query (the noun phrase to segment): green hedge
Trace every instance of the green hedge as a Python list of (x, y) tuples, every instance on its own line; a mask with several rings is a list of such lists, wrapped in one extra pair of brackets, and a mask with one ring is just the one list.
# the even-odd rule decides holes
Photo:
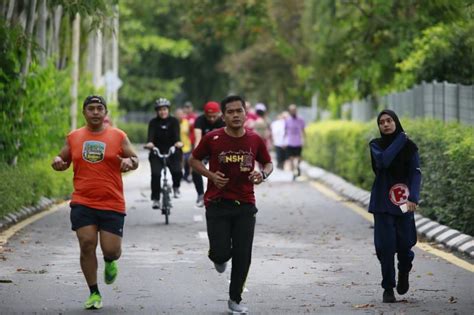
[(129, 123), (119, 122), (117, 127), (126, 132), (126, 133), (132, 143), (146, 143), (147, 139), (147, 134), (148, 124), (144, 123)]
[[(402, 119), (403, 128), (417, 144), (420, 150), (420, 158), (423, 176), (421, 196), (422, 202), (419, 212), (430, 218), (474, 236), (474, 127), (452, 123), (446, 124), (440, 121), (428, 120), (412, 120)], [(309, 163), (319, 166), (340, 176), (360, 187), (370, 190), (374, 177), (371, 167), (368, 143), (373, 137), (380, 137), (375, 122), (363, 123), (344, 121), (328, 121), (309, 125), (307, 129), (307, 141), (304, 152), (304, 157)]]
[(61, 198), (69, 196), (72, 192), (72, 167), (66, 171), (62, 172), (57, 172), (52, 169), (50, 165), (52, 158), (46, 159), (15, 167), (9, 166), (5, 164), (0, 164), (0, 194), (3, 198), (0, 198), (0, 218), (10, 212), (14, 212), (24, 206), (35, 205), (39, 200), (41, 196), (52, 198)]

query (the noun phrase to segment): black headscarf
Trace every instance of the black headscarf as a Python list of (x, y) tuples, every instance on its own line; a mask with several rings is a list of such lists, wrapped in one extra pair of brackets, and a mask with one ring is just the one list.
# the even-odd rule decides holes
[[(388, 170), (391, 176), (396, 179), (404, 179), (408, 177), (409, 169), (409, 165), (410, 161), (414, 154), (418, 151), (418, 147), (416, 145), (412, 140), (408, 138), (403, 148), (401, 149), (392, 162), (389, 167)], [(405, 131), (402, 127), (398, 117), (394, 111), (387, 109), (385, 109), (378, 114), (377, 119), (377, 126), (379, 127), (379, 121), (381, 116), (385, 114), (390, 116), (394, 120), (396, 127), (395, 131), (391, 134), (387, 135), (382, 133), (379, 128), (381, 138), (377, 138), (373, 140), (378, 146), (384, 150), (390, 146), (395, 139), (400, 133)], [(376, 170), (374, 162), (372, 158), (372, 167), (374, 171)]]

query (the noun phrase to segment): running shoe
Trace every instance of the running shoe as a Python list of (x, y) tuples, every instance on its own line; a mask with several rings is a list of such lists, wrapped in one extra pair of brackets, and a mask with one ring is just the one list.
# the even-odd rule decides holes
[(228, 308), (230, 313), (235, 314), (245, 314), (248, 312), (248, 308), (243, 306), (236, 302), (230, 299), (228, 301)]
[(93, 292), (84, 304), (84, 308), (87, 309), (98, 309), (102, 308), (102, 300), (101, 295), (96, 292)]
[(160, 201), (158, 200), (153, 200), (152, 207), (154, 209), (160, 209)]
[(105, 262), (104, 276), (104, 280), (106, 284), (111, 284), (116, 280), (118, 273), (118, 268), (117, 263), (115, 260), (111, 262)]
[(196, 202), (196, 206), (200, 208), (203, 207), (204, 207), (204, 195), (199, 195)]

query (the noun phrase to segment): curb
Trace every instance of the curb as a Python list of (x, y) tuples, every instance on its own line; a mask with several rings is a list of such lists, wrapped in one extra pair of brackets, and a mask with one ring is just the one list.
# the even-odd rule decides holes
[(53, 204), (57, 203), (58, 199), (50, 199), (45, 197), (41, 197), (37, 204), (29, 207), (23, 207), (16, 211), (5, 215), (4, 217), (0, 219), (0, 232), (4, 231), (11, 226), (35, 214), (45, 210), (52, 206)]
[[(464, 234), (459, 231), (440, 224), (425, 217), (415, 212), (415, 223), (418, 234), (438, 243), (443, 245), (447, 248), (460, 252), (474, 259), (474, 239), (471, 235)], [(320, 181), (338, 193), (351, 200), (359, 203), (368, 208), (370, 197), (370, 192), (357, 187), (338, 176), (318, 167), (312, 166), (302, 160), (300, 167), (304, 174), (312, 180)]]

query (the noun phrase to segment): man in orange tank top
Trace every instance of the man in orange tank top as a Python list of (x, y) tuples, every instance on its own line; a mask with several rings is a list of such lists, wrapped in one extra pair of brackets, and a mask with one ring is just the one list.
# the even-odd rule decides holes
[(52, 162), (52, 168), (57, 171), (64, 171), (73, 163), (74, 180), (74, 190), (70, 204), (72, 229), (76, 232), (80, 247), (80, 265), (90, 290), (90, 295), (84, 306), (87, 309), (97, 309), (102, 307), (102, 300), (97, 283), (97, 272), (98, 266), (96, 254), (97, 245), (99, 240), (105, 262), (104, 278), (106, 284), (113, 284), (118, 274), (117, 261), (121, 254), (121, 245), (125, 213), (125, 205), (121, 173), (136, 169), (138, 165), (138, 158), (126, 134), (119, 129), (104, 124), (104, 120), (107, 114), (107, 104), (101, 96), (88, 96), (83, 103), (83, 112), (87, 125), (71, 132), (66, 138), (66, 142), (59, 154)]

